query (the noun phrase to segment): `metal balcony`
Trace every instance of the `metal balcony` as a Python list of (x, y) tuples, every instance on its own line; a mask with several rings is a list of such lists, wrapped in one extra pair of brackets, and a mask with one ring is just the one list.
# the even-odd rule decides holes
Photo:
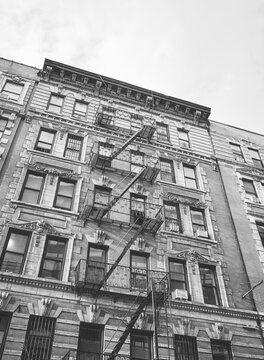
[(104, 279), (107, 272), (114, 264), (81, 259), (78, 264), (75, 270), (75, 290), (82, 292), (101, 289), (114, 292), (119, 291), (125, 293), (138, 293), (139, 291), (145, 295), (154, 287), (155, 292), (160, 293), (168, 292), (169, 285), (168, 280), (168, 273), (163, 271), (149, 270), (138, 268), (133, 268), (121, 265), (117, 265), (111, 275), (105, 283)]
[[(108, 360), (110, 353), (108, 352), (103, 353), (83, 352), (77, 352), (77, 350), (69, 350), (66, 355), (61, 358), (61, 360)], [(115, 356), (115, 360), (131, 360), (131, 357), (126, 355), (120, 355), (122, 354)]]

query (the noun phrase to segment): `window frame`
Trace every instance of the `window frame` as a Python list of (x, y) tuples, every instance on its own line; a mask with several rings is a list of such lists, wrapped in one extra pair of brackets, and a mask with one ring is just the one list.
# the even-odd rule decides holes
[[(160, 157), (159, 159), (160, 167), (160, 180), (163, 181), (171, 183), (176, 183), (175, 171), (174, 167), (174, 163), (172, 159), (168, 159)], [(162, 168), (162, 163), (170, 164), (170, 167), (171, 171), (163, 171)], [(171, 179), (170, 181), (166, 178), (168, 175), (169, 173), (171, 177)], [(164, 180), (163, 176), (164, 174), (165, 178)], [(167, 167), (168, 169), (168, 166)]]
[[(25, 87), (25, 83), (21, 83), (7, 78), (4, 83), (1, 90), (1, 94), (6, 95), (8, 100), (16, 102), (19, 102), (24, 91)], [(21, 86), (21, 90), (20, 93), (9, 91), (5, 90), (5, 88), (7, 84), (11, 84)], [(17, 98), (13, 98), (8, 94), (14, 94), (18, 95)]]
[[(20, 266), (18, 272), (11, 271), (12, 273), (21, 274), (23, 273), (27, 255), (27, 253), (31, 239), (32, 233), (28, 231), (22, 229), (14, 228), (9, 228), (7, 234), (0, 258), (0, 271), (2, 271), (6, 272), (6, 270), (2, 270), (4, 260), (6, 252), (14, 254), (22, 255), (22, 258)], [(11, 251), (7, 250), (9, 241), (10, 238), (12, 233), (25, 235), (28, 237), (27, 238), (23, 254), (15, 251)]]
[(262, 223), (258, 221), (256, 223), (257, 229), (260, 239), (262, 243), (263, 249), (264, 247), (264, 223)]
[[(59, 209), (65, 210), (68, 211), (72, 211), (74, 203), (74, 197), (76, 190), (76, 181), (74, 180), (66, 179), (62, 177), (58, 177), (57, 185), (53, 203), (53, 207)], [(70, 196), (60, 195), (59, 192), (60, 184), (61, 182), (73, 184), (73, 187), (72, 196)], [(71, 204), (69, 208), (64, 207), (56, 205), (58, 197), (62, 197), (68, 199), (70, 198), (71, 200)]]
[[(164, 200), (163, 202), (164, 222), (164, 230), (167, 231), (175, 233), (182, 234), (183, 232), (182, 222), (179, 203)], [(166, 212), (166, 206), (174, 207), (175, 209), (174, 208), (176, 216), (177, 217), (170, 216), (172, 217), (166, 215), (169, 213), (174, 213), (174, 211), (170, 210), (171, 211)], [(176, 230), (174, 228), (175, 226)], [(177, 229), (178, 226), (178, 231)]]
[[(19, 201), (21, 201), (29, 204), (38, 205), (41, 203), (41, 200), (43, 192), (44, 186), (46, 179), (46, 174), (39, 172), (31, 170), (28, 170), (25, 177), (19, 197)], [(36, 190), (27, 186), (28, 179), (30, 175), (41, 177), (42, 177), (41, 185), (39, 190)], [(34, 192), (38, 192), (38, 196), (37, 201), (36, 203), (23, 200), (25, 190), (33, 191)]]
[[(94, 281), (90, 281), (90, 283), (98, 285), (100, 282), (104, 280), (105, 275), (107, 271), (107, 263), (109, 247), (108, 246), (95, 243), (90, 243), (88, 244), (87, 255), (87, 261), (86, 272), (85, 277), (86, 281), (91, 280), (90, 277), (91, 274), (94, 274), (94, 278), (91, 279)], [(102, 250), (104, 253), (104, 260), (103, 262), (94, 260), (90, 260), (91, 249), (95, 249)], [(101, 265), (99, 264), (103, 264), (103, 266)]]
[[(130, 193), (130, 222), (133, 224), (138, 225), (142, 225), (146, 217), (146, 202), (147, 198), (146, 196), (134, 193)], [(139, 202), (138, 203), (143, 203), (144, 211), (140, 211), (136, 209), (132, 209), (133, 202), (135, 205), (136, 203), (132, 201), (138, 201), (134, 199), (140, 199), (144, 200)]]
[[(165, 124), (161, 122), (156, 122), (156, 131), (157, 141), (163, 142), (167, 143), (170, 142), (169, 128), (168, 124)], [(160, 130), (162, 131), (159, 131)]]
[[(53, 113), (57, 114), (61, 114), (62, 113), (63, 105), (64, 107), (65, 96), (60, 94), (55, 93), (51, 93), (49, 98), (46, 110)], [(56, 103), (52, 103), (52, 97), (61, 98), (62, 102), (61, 105), (57, 105)], [(50, 105), (51, 106), (55, 108), (58, 108), (59, 111), (55, 111), (50, 109)]]
[(197, 343), (197, 338), (193, 336), (175, 334), (174, 339), (175, 358), (177, 359), (179, 358), (183, 360), (197, 360), (199, 359)]
[[(262, 160), (258, 149), (251, 148), (249, 147), (248, 149), (250, 153), (252, 162), (254, 166), (256, 166), (258, 168), (262, 168), (264, 167), (263, 162)], [(256, 156), (253, 155), (255, 154)]]
[[(70, 132), (67, 136), (63, 157), (64, 157), (67, 159), (75, 161), (80, 161), (82, 153), (83, 145), (83, 137), (74, 134), (70, 134)], [(80, 143), (80, 148), (76, 150), (75, 148), (68, 147), (69, 143), (69, 140), (73, 140), (73, 144), (74, 146), (74, 141), (79, 141)], [(76, 153), (78, 154), (77, 158), (66, 156), (67, 155), (67, 151), (68, 151), (74, 154)], [(74, 138), (75, 136), (75, 140)]]
[(239, 161), (241, 163), (245, 163), (245, 158), (242, 149), (241, 145), (233, 142), (229, 142), (229, 146), (230, 145), (234, 160), (237, 161)]
[[(189, 131), (184, 129), (177, 129), (178, 135), (179, 146), (182, 148), (186, 148), (189, 149), (191, 147), (190, 142)], [(184, 134), (186, 135), (187, 139), (182, 136)]]
[[(133, 329), (130, 333), (130, 359), (133, 360), (151, 360), (152, 358), (152, 353), (153, 351), (152, 346), (153, 336), (152, 332), (143, 330), (139, 330)], [(133, 336), (137, 336), (137, 337), (142, 339), (142, 337), (143, 337), (147, 338), (148, 350), (148, 358), (135, 356), (136, 354), (134, 353), (135, 345), (134, 347), (135, 341), (133, 338)], [(139, 348), (142, 349), (142, 347)], [(142, 350), (141, 353), (142, 355)]]
[[(135, 289), (146, 290), (148, 289), (149, 277), (149, 254), (145, 252), (139, 252), (131, 249), (130, 254), (130, 285), (131, 289)], [(133, 265), (133, 256), (141, 258), (146, 260), (144, 261), (145, 267), (141, 267), (137, 266), (135, 268)], [(138, 280), (140, 284), (140, 286), (135, 286), (137, 283)]]
[[(35, 150), (45, 153), (49, 153), (51, 154), (52, 152), (55, 140), (56, 134), (57, 133), (56, 130), (51, 129), (41, 128), (39, 132), (38, 136), (34, 149)], [(44, 132), (54, 134), (54, 136), (51, 144), (50, 145), (50, 149), (49, 151), (45, 151), (45, 149), (41, 150), (41, 147), (38, 146), (38, 144), (40, 141), (41, 133)], [(50, 144), (49, 143), (45, 143), (43, 140), (42, 143), (46, 144)]]
[[(202, 292), (205, 305), (206, 304), (210, 305), (221, 306), (221, 300), (219, 284), (217, 276), (216, 267), (216, 266), (204, 264), (200, 263), (199, 266), (200, 284), (201, 282)], [(203, 282), (201, 270), (202, 269), (210, 270), (212, 274), (212, 277), (214, 281), (214, 283), (213, 285), (209, 284), (208, 286), (205, 282)], [(206, 302), (205, 297), (206, 291), (204, 291), (208, 289), (212, 289), (213, 290), (214, 298), (214, 303), (210, 302)]]
[[(183, 164), (183, 172), (185, 184), (185, 188), (186, 187), (194, 189), (198, 189), (199, 188), (198, 185), (197, 173), (196, 166), (185, 164)], [(187, 176), (185, 172), (185, 168), (187, 168), (193, 170), (193, 173), (194, 177)], [(195, 186), (190, 186), (188, 183), (187, 185), (187, 180), (193, 180), (195, 184)]]
[[(34, 315), (30, 315), (28, 323), (27, 330), (24, 342), (22, 355), (20, 360), (26, 360), (32, 356), (37, 355), (38, 360), (42, 360), (50, 358), (52, 351), (56, 322), (56, 318), (44, 316)], [(49, 347), (43, 347), (46, 351), (39, 356), (40, 349), (38, 345), (43, 344), (43, 337), (46, 341), (44, 343), (47, 344), (47, 337), (49, 342)], [(33, 353), (29, 353), (32, 349), (31, 345), (27, 350), (27, 343), (36, 345), (36, 350), (33, 345)], [(40, 330), (38, 326), (42, 326), (45, 321), (48, 329), (42, 328)], [(42, 329), (42, 335), (39, 334)], [(50, 333), (48, 336), (46, 335), (49, 331)], [(37, 349), (38, 353), (34, 354)], [(38, 335), (34, 334), (35, 331)], [(39, 341), (40, 338), (42, 341)]]
[[(225, 358), (227, 357), (222, 358), (221, 360), (233, 360), (232, 350), (231, 343), (230, 341), (214, 339), (211, 339), (210, 344), (211, 342), (212, 359), (215, 360), (220, 360), (218, 356), (216, 359), (214, 356), (214, 350), (212, 345), (221, 346), (225, 347), (225, 349), (228, 353), (228, 359)], [(217, 355), (220, 353), (216, 354)], [(220, 355), (222, 355), (221, 353)]]
[[(72, 117), (80, 119), (86, 119), (88, 110), (88, 103), (82, 100), (80, 100), (76, 99), (74, 103), (72, 114)], [(77, 110), (76, 109), (76, 105), (79, 104), (86, 105), (86, 111), (84, 112)]]
[[(49, 279), (61, 281), (63, 277), (63, 273), (65, 264), (66, 257), (68, 244), (68, 239), (50, 235), (49, 234), (46, 238), (45, 245), (42, 257), (41, 264), (39, 271), (39, 275), (37, 276), (47, 279)], [(62, 260), (54, 259), (53, 257), (47, 256), (48, 245), (49, 241), (55, 241), (59, 242), (64, 243), (64, 251), (62, 255)], [(46, 276), (43, 276), (44, 267), (43, 269), (43, 267), (46, 260), (55, 261), (53, 262), (60, 263), (61, 265), (60, 272), (58, 278)]]
[[(92, 323), (80, 322), (78, 338), (77, 354), (77, 358), (81, 360), (82, 359), (90, 359), (89, 355), (92, 355), (92, 359), (95, 360), (99, 360), (102, 358), (103, 348), (104, 330), (104, 326), (102, 325)], [(98, 341), (99, 346), (98, 347), (100, 352), (98, 353), (82, 351), (82, 353), (80, 347), (81, 341), (81, 339), (88, 340), (90, 340), (86, 338), (90, 338), (90, 334), (89, 331), (96, 331), (94, 330), (98, 331), (99, 335), (99, 343)], [(86, 337), (81, 338), (81, 334), (89, 335)], [(86, 355), (83, 358), (82, 355)]]
[[(247, 199), (251, 201), (260, 202), (259, 199), (257, 191), (253, 180), (245, 178), (242, 178), (242, 181), (246, 197), (246, 199)], [(250, 187), (249, 185), (250, 183)], [(250, 188), (251, 186), (251, 190)]]
[[(192, 225), (193, 235), (196, 236), (207, 238), (209, 237), (208, 228), (207, 222), (206, 221), (205, 210), (203, 209), (192, 207), (190, 207), (190, 213), (191, 221)], [(199, 222), (194, 222), (193, 217), (193, 213), (191, 212), (197, 212), (201, 214), (201, 216), (202, 214), (203, 224), (197, 223)], [(203, 231), (208, 234), (206, 235), (208, 236), (200, 235), (199, 231)], [(196, 228), (197, 226), (197, 230)], [(198, 232), (198, 236), (197, 234)]]
[[(3, 333), (2, 340), (0, 346), (0, 359), (2, 359), (3, 351), (4, 353), (5, 344), (9, 329), (12, 318), (12, 312), (2, 311), (0, 311), (0, 333)], [(1, 329), (2, 325), (2, 320), (5, 319), (6, 321), (6, 326), (3, 332)]]
[[(142, 168), (145, 164), (145, 153), (140, 151), (134, 150), (130, 150), (130, 168), (131, 172), (138, 173)], [(140, 162), (136, 163), (137, 162), (133, 161), (133, 156), (137, 157), (135, 156), (141, 157), (142, 161), (142, 164), (138, 163)]]
[[(169, 277), (170, 283), (170, 291), (171, 293), (177, 289), (182, 290), (186, 290), (188, 294), (188, 298), (190, 293), (189, 289), (188, 276), (187, 265), (186, 261), (180, 259), (174, 258), (169, 257), (168, 260)], [(176, 273), (183, 275), (184, 279), (185, 280), (173, 279), (172, 278), (171, 274), (176, 272), (171, 271), (171, 264), (174, 263), (182, 265), (183, 272), (182, 273), (178, 272)], [(172, 286), (172, 282), (174, 281), (183, 284), (184, 284), (183, 288), (179, 287), (176, 287)]]

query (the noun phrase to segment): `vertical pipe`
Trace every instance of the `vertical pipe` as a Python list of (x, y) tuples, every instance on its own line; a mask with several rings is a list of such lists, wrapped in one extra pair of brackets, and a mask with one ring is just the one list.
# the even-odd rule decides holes
[(155, 286), (153, 286), (153, 279), (151, 279), (151, 283), (152, 301), (153, 318), (154, 328), (154, 359), (158, 360), (159, 358), (158, 345), (158, 341), (157, 324), (157, 320), (156, 303), (155, 294), (156, 294), (155, 290)]

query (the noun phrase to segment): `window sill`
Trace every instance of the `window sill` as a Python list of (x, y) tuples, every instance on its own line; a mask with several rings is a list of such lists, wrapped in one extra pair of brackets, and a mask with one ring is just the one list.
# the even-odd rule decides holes
[(190, 240), (202, 242), (209, 244), (207, 243), (213, 244), (217, 244), (217, 241), (213, 239), (201, 237), (197, 237), (189, 235), (181, 234), (171, 231), (161, 230), (159, 231), (163, 234), (169, 235), (172, 237), (176, 237), (179, 239), (186, 240), (188, 241)]
[(66, 163), (70, 163), (72, 165), (74, 162), (77, 165), (85, 165), (86, 163), (86, 162), (78, 160), (74, 160), (63, 157), (58, 156), (51, 154), (53, 153), (48, 153), (33, 149), (28, 149), (28, 153), (29, 152), (33, 154), (40, 155), (47, 158), (51, 158), (55, 160), (59, 160), (60, 162), (62, 161)]
[(170, 185), (177, 188), (178, 189), (185, 190), (183, 191), (188, 191), (188, 193), (192, 192), (196, 194), (206, 194), (206, 191), (196, 188), (190, 188), (182, 185), (176, 184), (178, 183), (167, 182), (163, 180), (157, 180), (157, 183), (161, 183), (163, 184)]
[(0, 93), (0, 100), (6, 101), (16, 105), (23, 105), (23, 101), (24, 99), (22, 98), (18, 100), (13, 100), (9, 98), (9, 97), (5, 95)]
[(54, 212), (59, 213), (66, 215), (69, 215), (78, 217), (79, 215), (79, 213), (77, 212), (65, 210), (59, 208), (42, 206), (38, 204), (32, 204), (28, 203), (18, 200), (11, 200), (11, 203), (17, 206), (20, 206), (24, 208), (29, 208), (41, 210), (54, 213)]

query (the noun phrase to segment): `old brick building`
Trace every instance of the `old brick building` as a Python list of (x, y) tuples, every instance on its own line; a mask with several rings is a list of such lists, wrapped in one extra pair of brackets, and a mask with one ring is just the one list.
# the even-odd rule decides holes
[(46, 59), (42, 70), (1, 59), (0, 64), (0, 136), (0, 184), (1, 188), (0, 205), (0, 308), (1, 357), (6, 360), (127, 359), (236, 360), (263, 359), (264, 293), (263, 279), (264, 243), (264, 136), (209, 120), (210, 108), (168, 96)]

